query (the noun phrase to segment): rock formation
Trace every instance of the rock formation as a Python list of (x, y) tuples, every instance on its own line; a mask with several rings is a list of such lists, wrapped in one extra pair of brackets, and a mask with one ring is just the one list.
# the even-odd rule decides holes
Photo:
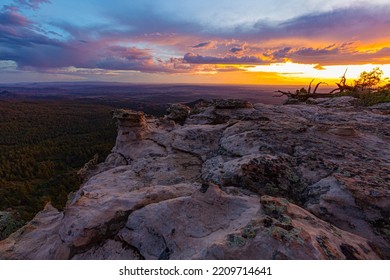
[(32, 221), (0, 243), (0, 258), (5, 259), (389, 259), (390, 252), (390, 104), (368, 108), (354, 108), (352, 99), (315, 100), (314, 104), (274, 106), (233, 100), (202, 102), (188, 113), (188, 108), (176, 105), (167, 117), (159, 119), (129, 110), (117, 110), (113, 116), (118, 119), (118, 134), (116, 144), (106, 161), (94, 169), (94, 173), (70, 199), (64, 211), (60, 212), (48, 204)]

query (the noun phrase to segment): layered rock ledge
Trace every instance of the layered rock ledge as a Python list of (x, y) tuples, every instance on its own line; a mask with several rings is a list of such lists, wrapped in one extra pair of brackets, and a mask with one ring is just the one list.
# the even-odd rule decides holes
[(276, 106), (229, 100), (200, 103), (192, 109), (179, 105), (173, 106), (168, 117), (158, 119), (139, 112), (120, 110), (113, 114), (118, 120), (118, 134), (116, 144), (106, 161), (90, 171), (89, 178), (71, 198), (62, 213), (48, 204), (32, 221), (0, 243), (0, 259), (390, 259), (390, 104), (366, 108), (355, 108), (350, 98), (316, 100), (313, 104)]

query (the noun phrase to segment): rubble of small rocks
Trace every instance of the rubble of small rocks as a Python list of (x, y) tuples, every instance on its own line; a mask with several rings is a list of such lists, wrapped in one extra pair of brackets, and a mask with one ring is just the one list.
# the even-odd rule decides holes
[(239, 100), (219, 100), (198, 104), (193, 109), (175, 104), (165, 118), (156, 118), (128, 110), (116, 110), (113, 115), (118, 121), (118, 134), (115, 146), (105, 162), (95, 167), (89, 178), (71, 198), (62, 213), (49, 204), (28, 224), (0, 243), (0, 259), (390, 259), (390, 105), (356, 108), (352, 99), (317, 99), (307, 104), (286, 105), (282, 106), (254, 104)]

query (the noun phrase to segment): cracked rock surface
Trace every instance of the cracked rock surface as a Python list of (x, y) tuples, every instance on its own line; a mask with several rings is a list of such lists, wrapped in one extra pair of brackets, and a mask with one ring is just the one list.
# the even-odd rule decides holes
[(92, 170), (89, 178), (71, 198), (62, 213), (48, 204), (32, 221), (0, 243), (0, 259), (390, 259), (390, 121), (389, 106), (377, 106), (370, 108), (354, 108), (346, 98), (339, 100), (316, 100), (315, 104), (274, 106), (235, 101), (207, 102), (195, 107), (189, 114), (180, 115), (180, 122), (176, 123), (173, 117), (156, 119), (139, 112), (120, 110), (113, 114), (118, 120), (118, 134), (116, 144), (106, 161)]

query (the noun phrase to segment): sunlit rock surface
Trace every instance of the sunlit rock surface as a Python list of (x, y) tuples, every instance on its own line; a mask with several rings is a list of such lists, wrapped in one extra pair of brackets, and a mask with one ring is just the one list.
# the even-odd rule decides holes
[(189, 112), (187, 107), (176, 105), (171, 109), (169, 117), (158, 119), (137, 112), (120, 110), (113, 113), (118, 120), (118, 135), (115, 147), (105, 161), (91, 171), (90, 177), (71, 198), (63, 213), (49, 205), (24, 227), (0, 243), (0, 259), (390, 259), (390, 106), (385, 104), (368, 108), (355, 108), (351, 99), (316, 99), (312, 104), (275, 106), (229, 100), (199, 103)]

